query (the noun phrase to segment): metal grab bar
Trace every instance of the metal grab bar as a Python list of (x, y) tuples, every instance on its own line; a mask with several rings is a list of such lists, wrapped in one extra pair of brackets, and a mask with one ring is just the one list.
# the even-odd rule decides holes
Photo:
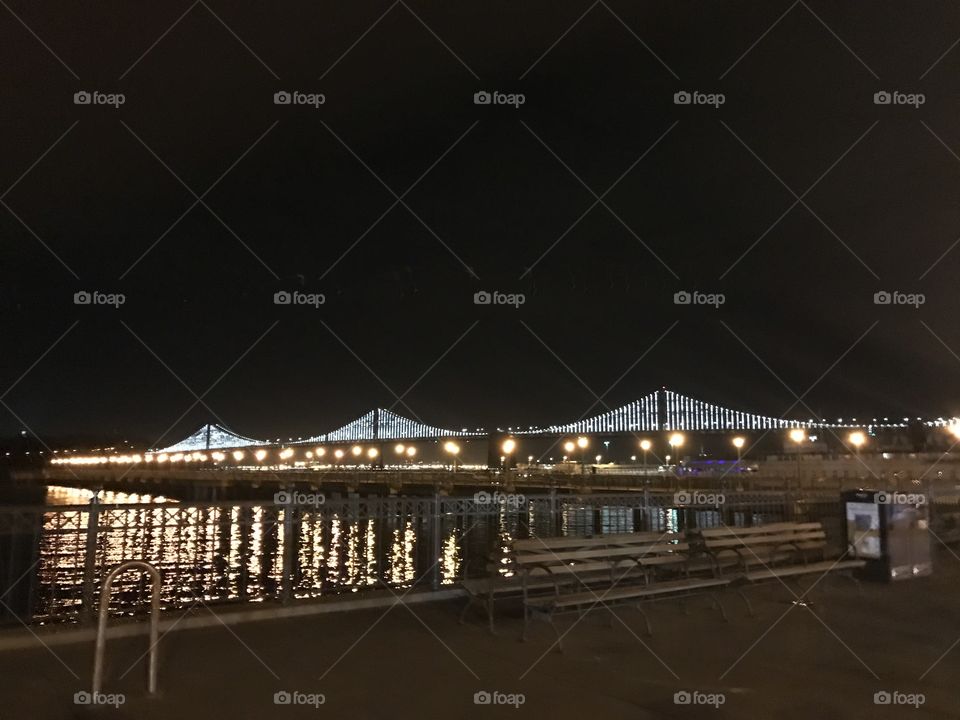
[(141, 568), (151, 576), (152, 584), (150, 623), (150, 641), (148, 667), (148, 694), (156, 693), (157, 677), (157, 652), (161, 579), (159, 571), (152, 565), (144, 561), (131, 560), (121, 563), (106, 576), (101, 593), (95, 651), (92, 693), (96, 695), (101, 691), (103, 668), (103, 655), (106, 641), (105, 634), (111, 588), (116, 577), (123, 572), (132, 568)]

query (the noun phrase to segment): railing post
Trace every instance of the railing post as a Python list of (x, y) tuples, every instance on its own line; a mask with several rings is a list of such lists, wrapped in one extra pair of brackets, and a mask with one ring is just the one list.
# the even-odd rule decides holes
[(90, 500), (89, 505), (86, 535), (84, 570), (82, 590), (82, 607), (85, 620), (92, 623), (96, 616), (96, 598), (95, 581), (97, 562), (97, 544), (99, 532), (99, 516), (100, 512), (99, 493), (95, 491)]
[(294, 565), (294, 554), (298, 540), (294, 537), (295, 530), (294, 505), (292, 501), (283, 508), (283, 537), (282, 572), (281, 601), (283, 605), (289, 604), (293, 595)]
[(440, 494), (435, 492), (433, 499), (432, 529), (431, 533), (432, 537), (433, 559), (434, 560), (432, 578), (432, 586), (433, 590), (439, 590), (441, 582), (441, 528), (440, 505)]

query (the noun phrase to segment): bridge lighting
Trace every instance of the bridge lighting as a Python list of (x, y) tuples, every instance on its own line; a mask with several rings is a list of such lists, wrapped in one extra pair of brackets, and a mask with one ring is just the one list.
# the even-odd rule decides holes
[(257, 461), (262, 462), (266, 458), (267, 454), (267, 450), (260, 449), (255, 452), (255, 457)]
[(351, 453), (355, 456), (359, 456), (362, 452), (362, 448), (358, 445), (356, 445), (351, 448)]
[(410, 446), (406, 448), (406, 453), (408, 457), (413, 458), (416, 454), (416, 449), (414, 446)]
[(238, 462), (242, 460), (244, 456), (244, 452), (239, 450), (235, 450), (232, 454), (233, 459)]
[(795, 428), (790, 431), (789, 436), (791, 440), (799, 444), (803, 442), (806, 438), (806, 434), (804, 430), (800, 428)]
[(572, 454), (576, 446), (573, 441), (566, 441), (564, 444), (564, 449), (568, 454)]
[(640, 448), (645, 452), (649, 451), (653, 445), (649, 439), (642, 439), (639, 444)]
[(368, 456), (371, 460), (377, 457), (378, 453), (378, 449), (372, 447), (368, 449), (367, 454)]
[(398, 455), (402, 455), (405, 451), (405, 447), (402, 443), (398, 443), (395, 447), (395, 451)]
[(587, 437), (581, 436), (577, 438), (576, 444), (579, 448), (584, 449), (589, 446), (589, 441)]
[(291, 448), (286, 448), (281, 451), (279, 455), (280, 459), (284, 459), (285, 460), (291, 458), (294, 454), (294, 450)]
[(515, 451), (516, 447), (516, 441), (511, 438), (507, 438), (502, 444), (502, 450), (505, 455), (509, 455)]

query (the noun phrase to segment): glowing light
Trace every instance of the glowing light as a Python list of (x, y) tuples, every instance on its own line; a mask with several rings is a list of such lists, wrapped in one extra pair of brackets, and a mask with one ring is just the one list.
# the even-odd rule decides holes
[(308, 451), (305, 453), (305, 457), (308, 459), (312, 459), (313, 457), (313, 453), (312, 451)]
[(791, 440), (799, 444), (803, 442), (806, 438), (806, 434), (804, 430), (800, 428), (795, 428), (790, 431), (789, 436)]
[(354, 456), (359, 456), (362, 452), (362, 448), (358, 445), (351, 447), (351, 451)]
[(244, 458), (244, 452), (239, 450), (235, 450), (234, 452), (233, 450), (232, 456), (234, 460), (239, 462), (240, 461)]
[(589, 441), (587, 437), (583, 436), (577, 438), (576, 444), (579, 448), (584, 449), (589, 446)]
[(564, 448), (567, 453), (570, 454), (573, 452), (576, 446), (573, 441), (566, 441), (564, 444)]
[(684, 444), (685, 440), (685, 436), (681, 433), (673, 433), (668, 440), (668, 444), (675, 449), (680, 447)]
[(225, 453), (217, 451), (210, 454), (212, 458), (215, 462), (220, 462), (225, 461), (226, 457)]
[(294, 452), (293, 448), (284, 448), (279, 454), (280, 459), (286, 460), (294, 456)]
[(508, 437), (502, 444), (502, 451), (507, 455), (513, 453), (516, 448), (517, 442), (513, 439)]
[(445, 451), (451, 454), (456, 455), (459, 453), (460, 447), (455, 443), (451, 441), (447, 441), (444, 446)]
[(378, 454), (378, 450), (372, 447), (368, 449), (367, 454), (370, 459), (372, 459), (376, 458)]
[(403, 454), (405, 451), (405, 447), (402, 443), (398, 443), (394, 448), (396, 453), (399, 454)]
[(732, 444), (738, 449), (742, 448), (745, 444), (745, 438), (739, 436), (732, 439)]
[(407, 456), (413, 458), (416, 454), (416, 448), (412, 446), (406, 448), (406, 452)]
[(344, 455), (344, 451), (343, 450), (339, 448), (335, 450), (334, 454), (337, 460), (342, 459)]
[(651, 441), (648, 439), (644, 439), (640, 441), (640, 448), (644, 451), (648, 451), (651, 449), (652, 445)]
[(266, 450), (261, 449), (255, 452), (255, 457), (257, 461), (262, 461), (266, 458), (267, 454)]
[(855, 431), (849, 434), (848, 440), (851, 444), (858, 448), (866, 442), (866, 437), (864, 433), (860, 431)]

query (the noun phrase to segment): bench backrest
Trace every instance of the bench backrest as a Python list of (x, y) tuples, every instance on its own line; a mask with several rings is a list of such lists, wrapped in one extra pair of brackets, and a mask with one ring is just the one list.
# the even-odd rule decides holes
[(820, 522), (793, 523), (778, 523), (762, 526), (742, 528), (734, 527), (705, 528), (699, 531), (706, 549), (715, 553), (724, 550), (734, 550), (747, 549), (755, 551), (797, 548), (803, 550), (814, 550), (826, 547), (826, 535)]
[(525, 567), (535, 566), (578, 565), (588, 563), (592, 565), (607, 563), (612, 565), (629, 564), (640, 558), (644, 564), (662, 564), (685, 561), (689, 545), (686, 541), (684, 533), (643, 532), (637, 533), (608, 535), (590, 538), (583, 537), (517, 540), (513, 544), (513, 560), (518, 566)]

